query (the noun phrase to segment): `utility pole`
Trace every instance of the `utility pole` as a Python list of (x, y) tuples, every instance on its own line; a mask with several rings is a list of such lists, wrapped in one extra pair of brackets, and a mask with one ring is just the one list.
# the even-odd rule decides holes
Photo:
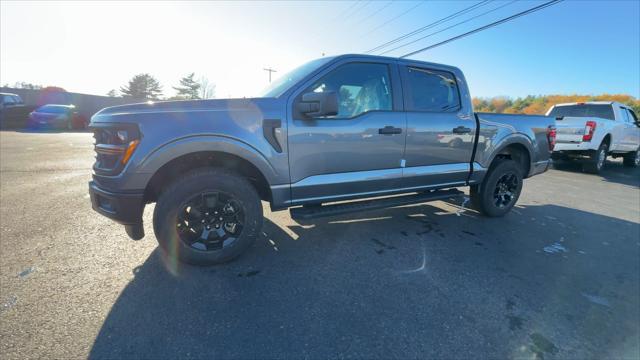
[(269, 83), (271, 83), (272, 78), (272, 74), (273, 72), (277, 72), (277, 71), (271, 68), (264, 68), (263, 70), (267, 71), (269, 74)]

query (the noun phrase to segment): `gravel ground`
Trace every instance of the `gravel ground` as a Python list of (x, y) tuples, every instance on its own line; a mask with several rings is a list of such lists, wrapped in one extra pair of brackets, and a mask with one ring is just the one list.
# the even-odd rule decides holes
[(150, 222), (153, 205), (145, 208), (146, 238), (137, 242), (128, 239), (122, 227), (91, 211), (87, 190), (93, 156), (91, 135), (84, 133), (38, 133), (0, 132), (0, 357), (4, 359), (41, 358), (428, 358), (640, 358), (640, 169), (625, 169), (619, 161), (611, 161), (602, 176), (583, 174), (577, 166), (564, 166), (528, 180), (517, 208), (503, 219), (487, 219), (470, 210), (460, 213), (459, 202), (437, 202), (338, 217), (310, 223), (294, 222), (287, 212), (270, 212), (265, 204), (265, 232), (245, 255), (228, 265), (206, 268), (181, 265), (158, 250)]

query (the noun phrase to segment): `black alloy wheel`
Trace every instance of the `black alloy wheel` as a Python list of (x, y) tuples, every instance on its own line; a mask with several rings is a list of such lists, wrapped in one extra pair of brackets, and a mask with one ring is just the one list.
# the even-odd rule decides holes
[(495, 206), (499, 208), (504, 208), (510, 205), (515, 198), (516, 191), (518, 190), (518, 184), (519, 180), (516, 174), (512, 172), (510, 172), (501, 176), (498, 180), (495, 186), (493, 197)]
[(232, 245), (242, 233), (244, 222), (244, 214), (238, 200), (231, 195), (221, 192), (208, 192), (196, 195), (185, 202), (176, 217), (176, 227), (180, 240), (193, 249), (204, 251), (216, 251)]

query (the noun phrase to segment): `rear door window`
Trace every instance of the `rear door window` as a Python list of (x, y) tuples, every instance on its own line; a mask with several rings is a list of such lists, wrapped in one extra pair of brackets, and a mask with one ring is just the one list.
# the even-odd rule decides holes
[(457, 111), (460, 107), (460, 100), (458, 88), (454, 75), (448, 72), (423, 68), (411, 67), (407, 67), (406, 70), (408, 86), (408, 94), (406, 94), (407, 110), (412, 111), (441, 112)]
[(630, 117), (628, 113), (626, 108), (622, 108), (621, 106), (620, 111), (620, 113), (622, 118), (622, 122), (629, 123), (631, 122)]
[(628, 114), (629, 118), (629, 121), (633, 124), (634, 124), (639, 127), (640, 127), (640, 122), (639, 124), (638, 119), (635, 113), (631, 109), (627, 109)]

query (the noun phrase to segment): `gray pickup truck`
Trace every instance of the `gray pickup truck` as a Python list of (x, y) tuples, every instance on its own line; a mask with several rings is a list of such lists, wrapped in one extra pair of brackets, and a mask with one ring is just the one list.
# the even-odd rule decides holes
[(472, 205), (486, 216), (502, 216), (514, 206), (520, 194), (525, 178), (547, 171), (555, 139), (555, 119), (543, 116), (474, 113), (468, 87), (462, 72), (455, 67), (412, 60), (360, 55), (344, 55), (314, 60), (292, 71), (270, 85), (259, 98), (177, 101), (136, 104), (106, 108), (93, 116), (90, 127), (94, 131), (96, 160), (89, 188), (93, 209), (123, 225), (131, 239), (143, 238), (142, 214), (146, 204), (156, 202), (153, 218), (154, 233), (162, 249), (185, 262), (204, 265), (229, 261), (247, 249), (259, 234), (263, 219), (262, 201), (268, 202), (274, 211), (289, 208), (293, 219), (310, 219), (449, 198), (463, 194), (456, 187), (469, 186)]

